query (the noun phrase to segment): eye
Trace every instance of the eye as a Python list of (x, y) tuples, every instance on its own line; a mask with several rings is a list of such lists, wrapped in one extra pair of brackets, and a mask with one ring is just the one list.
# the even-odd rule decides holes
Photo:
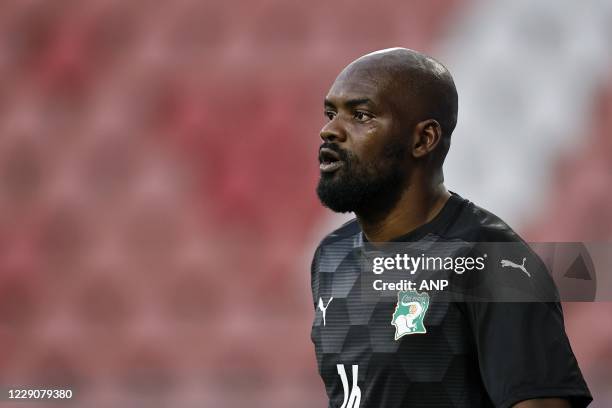
[(331, 121), (336, 116), (336, 112), (329, 110), (325, 110), (324, 113), (325, 116)]
[(362, 111), (356, 111), (354, 115), (355, 119), (356, 119), (361, 122), (365, 122), (373, 118), (373, 117), (370, 113)]

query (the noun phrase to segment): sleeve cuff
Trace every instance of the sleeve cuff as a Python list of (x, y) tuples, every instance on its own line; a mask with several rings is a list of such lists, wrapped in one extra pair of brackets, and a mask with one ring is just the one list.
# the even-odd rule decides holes
[(519, 402), (531, 399), (544, 398), (560, 398), (568, 400), (571, 404), (573, 408), (580, 408), (587, 407), (593, 399), (589, 392), (583, 389), (569, 388), (536, 388), (517, 392), (506, 398), (499, 404), (496, 406), (503, 408), (510, 408)]

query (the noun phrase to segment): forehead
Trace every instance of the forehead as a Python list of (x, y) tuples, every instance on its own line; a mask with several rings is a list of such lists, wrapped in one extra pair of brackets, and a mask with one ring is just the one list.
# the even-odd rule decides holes
[(327, 95), (326, 99), (334, 104), (356, 99), (368, 99), (377, 104), (383, 105), (391, 103), (392, 95), (390, 90), (388, 77), (376, 69), (356, 68), (349, 66), (336, 78)]

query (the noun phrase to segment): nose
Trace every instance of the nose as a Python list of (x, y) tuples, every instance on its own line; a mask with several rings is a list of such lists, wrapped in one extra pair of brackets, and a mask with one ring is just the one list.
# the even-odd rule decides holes
[(325, 142), (342, 142), (346, 140), (346, 134), (345, 130), (341, 127), (336, 118), (334, 118), (327, 123), (321, 130), (320, 135), (321, 139)]

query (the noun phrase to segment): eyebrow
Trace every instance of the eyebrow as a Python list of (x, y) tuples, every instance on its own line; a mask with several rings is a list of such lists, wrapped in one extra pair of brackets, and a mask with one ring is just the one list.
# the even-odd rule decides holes
[[(373, 104), (373, 102), (368, 98), (356, 98), (352, 99), (349, 99), (342, 104), (349, 108), (352, 108), (359, 105), (368, 104)], [(328, 99), (326, 97), (324, 101), (324, 106), (327, 107), (336, 107), (336, 105)]]

